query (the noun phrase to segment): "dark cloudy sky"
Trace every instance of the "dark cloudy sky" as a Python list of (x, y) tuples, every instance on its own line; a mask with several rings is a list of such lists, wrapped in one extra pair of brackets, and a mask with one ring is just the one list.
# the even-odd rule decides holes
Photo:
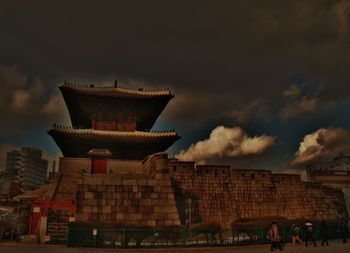
[(0, 111), (2, 120), (0, 126), (0, 144), (36, 146), (51, 154), (59, 152), (58, 148), (46, 133), (54, 122), (68, 123), (68, 114), (57, 87), (64, 79), (83, 83), (110, 84), (117, 78), (124, 87), (171, 88), (175, 96), (157, 122), (155, 129), (175, 128), (182, 137), (169, 151), (185, 159), (194, 159), (209, 162), (225, 162), (241, 167), (272, 169), (288, 168), (316, 160), (328, 159), (340, 152), (350, 155), (349, 83), (350, 79), (350, 0), (294, 0), (178, 1), (20, 1), (10, 0), (0, 2)]

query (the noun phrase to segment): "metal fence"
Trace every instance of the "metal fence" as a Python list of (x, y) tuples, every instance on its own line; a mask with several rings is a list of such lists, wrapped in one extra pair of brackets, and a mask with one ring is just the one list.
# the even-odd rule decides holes
[[(254, 244), (265, 244), (270, 242), (267, 238), (268, 227), (255, 227), (243, 228), (221, 229), (216, 227), (194, 228), (190, 230), (184, 227), (158, 228), (153, 229), (147, 228), (119, 228), (115, 229), (105, 228), (85, 228), (69, 227), (67, 245), (73, 247), (120, 247), (124, 248), (131, 247), (165, 247), (188, 246), (223, 246), (227, 245), (236, 246)], [(340, 237), (337, 231), (337, 222), (328, 223), (328, 229), (329, 239), (334, 239)], [(281, 226), (280, 227), (282, 238), (282, 243), (291, 242), (291, 236), (289, 226)], [(320, 226), (315, 223), (314, 233), (316, 240), (320, 240)], [(300, 235), (301, 239), (305, 239), (305, 230), (301, 228)]]

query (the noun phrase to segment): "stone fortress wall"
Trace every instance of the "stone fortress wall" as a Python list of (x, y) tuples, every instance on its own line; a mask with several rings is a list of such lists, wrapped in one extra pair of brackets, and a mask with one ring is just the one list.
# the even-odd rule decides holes
[[(336, 219), (340, 216), (347, 216), (343, 192), (319, 184), (302, 182), (298, 175), (274, 174), (266, 170), (254, 170), (232, 169), (228, 166), (210, 165), (197, 165), (193, 162), (184, 162), (173, 159), (168, 160), (167, 154), (159, 153), (150, 156), (143, 161), (137, 169), (133, 169), (128, 172), (105, 174), (81, 174), (81, 166), (67, 159), (62, 165), (61, 169), (62, 173), (60, 182), (55, 194), (55, 199), (64, 199), (71, 198), (76, 201), (76, 222), (90, 222), (113, 223), (142, 226), (168, 226), (184, 224), (188, 222), (189, 210), (191, 210), (191, 224), (217, 224), (224, 228), (229, 228), (235, 220), (246, 218), (269, 217), (284, 217), (288, 219)], [(80, 164), (89, 164), (85, 161), (80, 160)]]
[[(341, 191), (315, 183), (302, 182), (300, 176), (287, 174), (274, 174), (270, 171), (264, 170), (256, 170), (232, 169), (228, 166), (208, 165), (195, 165), (194, 163), (169, 160), (169, 171), (175, 190), (175, 197), (179, 210), (187, 208), (188, 203), (187, 199), (191, 198), (191, 208), (192, 220), (207, 224), (213, 223), (221, 225), (223, 227), (231, 227), (234, 221), (243, 218), (274, 217), (283, 217), (289, 219), (336, 219), (340, 216), (347, 216), (344, 196)], [(180, 213), (181, 222), (186, 221), (186, 214)]]

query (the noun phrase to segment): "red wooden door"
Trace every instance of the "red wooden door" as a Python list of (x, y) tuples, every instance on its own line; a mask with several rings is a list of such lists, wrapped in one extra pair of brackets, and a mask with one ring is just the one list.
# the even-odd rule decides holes
[(94, 174), (101, 173), (99, 174), (103, 173), (105, 174), (107, 170), (107, 160), (105, 159), (93, 159), (92, 163), (94, 164), (92, 164), (93, 170), (93, 174)]

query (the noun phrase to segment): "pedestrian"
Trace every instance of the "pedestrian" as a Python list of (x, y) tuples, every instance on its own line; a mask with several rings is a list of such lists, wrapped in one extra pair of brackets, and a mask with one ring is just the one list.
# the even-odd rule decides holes
[(345, 219), (346, 218), (341, 217), (338, 224), (338, 232), (339, 232), (343, 243), (347, 243), (347, 235), (348, 231), (347, 222)]
[(328, 247), (329, 246), (328, 239), (328, 226), (325, 220), (323, 220), (321, 224), (320, 231), (320, 237), (322, 241), (321, 242), (321, 246), (324, 246), (325, 243)]
[(267, 237), (268, 237), (271, 242), (271, 245), (270, 250), (273, 251), (275, 249), (279, 248), (280, 251), (282, 251), (281, 243), (281, 237), (278, 226), (276, 221), (273, 221), (270, 229), (269, 229)]
[(317, 248), (316, 242), (314, 238), (313, 232), (314, 233), (313, 229), (313, 225), (308, 219), (305, 224), (306, 233), (305, 240), (305, 244), (306, 248), (308, 246), (308, 242), (311, 241), (313, 242), (315, 248), (316, 246)]
[(294, 224), (293, 223), (290, 229), (291, 232), (293, 245), (299, 245), (301, 244), (301, 240), (299, 234), (300, 232), (300, 228)]

